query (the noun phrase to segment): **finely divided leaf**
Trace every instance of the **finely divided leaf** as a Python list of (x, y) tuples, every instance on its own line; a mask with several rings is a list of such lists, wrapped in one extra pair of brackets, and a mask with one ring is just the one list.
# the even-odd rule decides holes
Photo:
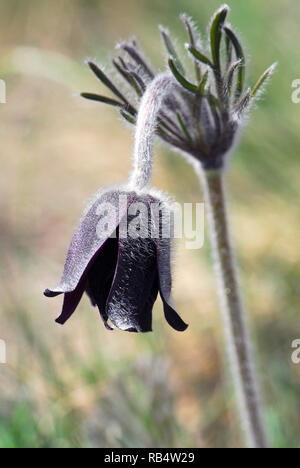
[(136, 92), (140, 98), (142, 96), (142, 92), (139, 86), (131, 74), (128, 69), (126, 69), (123, 65), (119, 64), (116, 60), (113, 60), (112, 62), (114, 66), (121, 75), (129, 84)]
[(153, 79), (155, 75), (154, 73), (149, 66), (142, 55), (135, 42), (131, 43), (133, 44), (127, 43), (122, 43), (119, 47), (123, 49), (136, 63), (137, 65), (141, 67), (145, 74), (151, 79)]
[(214, 66), (208, 57), (207, 57), (194, 47), (190, 46), (188, 46), (188, 51), (199, 61), (211, 67), (212, 68), (214, 68)]
[(208, 71), (206, 71), (201, 80), (198, 87), (197, 93), (198, 95), (202, 95), (204, 92), (205, 88), (208, 78)]
[(136, 120), (135, 117), (134, 117), (123, 109), (120, 109), (120, 113), (123, 118), (131, 124), (135, 125), (136, 124)]
[(226, 56), (226, 69), (228, 70), (231, 64), (232, 60), (232, 50), (233, 48), (232, 43), (229, 39), (227, 35), (225, 37)]
[(81, 96), (82, 97), (86, 99), (104, 103), (105, 104), (117, 107), (122, 107), (125, 105), (113, 99), (107, 97), (92, 93), (88, 93), (84, 92), (80, 94)]
[(237, 100), (241, 95), (244, 87), (245, 77), (245, 55), (243, 49), (239, 40), (235, 34), (232, 30), (232, 29), (227, 26), (223, 28), (228, 38), (231, 42), (235, 50), (236, 56), (241, 62), (241, 64), (238, 73), (238, 78), (237, 83), (236, 92)]
[(225, 93), (226, 95), (230, 95), (233, 81), (234, 74), (235, 72), (241, 64), (241, 60), (239, 60), (233, 63), (232, 63), (225, 77), (224, 88)]
[(111, 81), (99, 67), (94, 63), (90, 61), (88, 64), (90, 68), (100, 81), (107, 87), (118, 97), (125, 103), (128, 103), (126, 99), (123, 95), (115, 86)]
[[(190, 19), (185, 14), (181, 14), (180, 18), (184, 24), (187, 30), (191, 46), (194, 48), (196, 47), (196, 39), (195, 34), (193, 29), (193, 25)], [(195, 59), (195, 70), (196, 78), (199, 82), (201, 79), (201, 71), (200, 64)]]
[(222, 35), (222, 31), (225, 20), (229, 11), (229, 6), (225, 5), (219, 9), (215, 14), (211, 22), (210, 32), (210, 36), (211, 50), (213, 62), (215, 66), (219, 71), (220, 67), (220, 48)]
[(192, 138), (185, 125), (180, 114), (178, 112), (177, 114), (177, 118), (181, 128), (189, 143), (190, 144), (192, 145), (193, 143)]
[(179, 58), (174, 46), (168, 33), (166, 29), (159, 25), (159, 29), (161, 33), (165, 46), (169, 55), (173, 60), (176, 65), (177, 68), (182, 75), (185, 76), (185, 71), (183, 66)]
[(191, 92), (196, 93), (198, 89), (198, 87), (194, 85), (185, 79), (184, 76), (181, 75), (174, 62), (170, 57), (168, 61), (170, 69), (172, 73), (178, 82), (186, 89)]
[(240, 100), (236, 105), (234, 110), (238, 118), (240, 118), (242, 114), (248, 105), (250, 101), (251, 95), (251, 88), (248, 88), (247, 92), (246, 93)]
[(273, 73), (277, 65), (277, 63), (275, 63), (265, 71), (261, 76), (253, 88), (251, 95), (251, 99), (252, 98), (255, 96), (262, 86), (268, 79)]

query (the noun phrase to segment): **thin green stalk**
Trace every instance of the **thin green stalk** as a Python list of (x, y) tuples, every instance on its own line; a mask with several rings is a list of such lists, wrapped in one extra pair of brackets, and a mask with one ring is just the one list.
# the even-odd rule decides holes
[(258, 385), (256, 380), (255, 369), (252, 353), (252, 349), (244, 305), (241, 296), (236, 263), (229, 231), (223, 176), (223, 171), (203, 171), (202, 178), (204, 183), (206, 202), (208, 209), (208, 216), (211, 242), (218, 279), (219, 292), (224, 323), (230, 364), (236, 391), (241, 421), (245, 432), (246, 441), (248, 448), (267, 448), (268, 444), (264, 425)]

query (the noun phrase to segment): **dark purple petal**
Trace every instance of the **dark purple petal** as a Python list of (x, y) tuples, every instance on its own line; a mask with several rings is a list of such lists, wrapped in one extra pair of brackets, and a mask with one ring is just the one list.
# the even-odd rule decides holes
[(171, 291), (172, 289), (171, 262), (171, 239), (157, 239), (157, 256), (159, 279), (159, 289), (161, 297), (163, 302), (164, 310), (164, 314), (167, 321), (169, 325), (173, 328), (178, 331), (185, 331), (188, 326), (181, 318), (175, 310), (172, 305)]
[(153, 307), (158, 295), (159, 287), (159, 282), (157, 270), (156, 269), (154, 276), (151, 290), (150, 291), (147, 301), (144, 311), (145, 316), (152, 315), (152, 313)]
[(182, 319), (175, 310), (172, 305), (172, 300), (171, 296), (172, 286), (171, 261), (171, 239), (157, 239), (157, 257), (159, 280), (159, 289), (160, 295), (162, 299), (164, 307), (164, 311), (165, 317), (168, 323), (174, 330), (181, 331), (185, 331), (188, 326)]
[(111, 328), (107, 323), (108, 318), (105, 311), (107, 299), (110, 291), (113, 279), (115, 274), (118, 255), (118, 238), (108, 239), (103, 246), (92, 266), (90, 267), (87, 275), (88, 279), (86, 291), (91, 300), (92, 304), (98, 306), (100, 315), (106, 327), (111, 330)]
[(106, 309), (106, 313), (111, 322), (118, 328), (125, 331), (144, 332), (152, 331), (152, 309), (158, 293), (157, 270), (155, 242), (151, 239), (137, 239), (128, 238), (124, 239), (119, 239), (119, 253), (116, 273), (109, 296)]
[(47, 297), (55, 297), (61, 294), (63, 292), (56, 292), (52, 290), (47, 289), (44, 291), (44, 295)]
[(155, 209), (153, 203), (150, 203), (151, 211), (152, 225), (154, 228), (156, 240), (157, 260), (157, 265), (159, 286), (159, 290), (163, 303), (165, 317), (169, 325), (177, 331), (184, 331), (188, 326), (181, 318), (174, 308), (173, 308), (171, 295), (172, 285), (171, 262), (171, 240), (174, 234), (174, 218), (171, 212), (164, 202), (159, 205), (159, 210)]
[(163, 297), (164, 296), (161, 296), (163, 301), (164, 310), (164, 314), (167, 322), (174, 330), (179, 331), (185, 331), (188, 327), (188, 325), (183, 321), (179, 315), (175, 310), (173, 307), (171, 307), (170, 303), (165, 301)]
[[(55, 288), (46, 290), (45, 295), (52, 297), (59, 294), (70, 292), (75, 290), (82, 277), (97, 255), (107, 239), (113, 234), (127, 210), (126, 195), (124, 192), (116, 191), (109, 191), (96, 195), (91, 202), (74, 235), (69, 248), (62, 277), (59, 285)], [(127, 194), (128, 203), (130, 200), (130, 194)], [(106, 221), (101, 223), (101, 219)]]
[(65, 293), (64, 298), (63, 306), (61, 315), (56, 319), (56, 322), (62, 325), (70, 318), (76, 309), (80, 301), (85, 290), (86, 284), (86, 280), (84, 277), (79, 283), (75, 289), (75, 290), (71, 292)]

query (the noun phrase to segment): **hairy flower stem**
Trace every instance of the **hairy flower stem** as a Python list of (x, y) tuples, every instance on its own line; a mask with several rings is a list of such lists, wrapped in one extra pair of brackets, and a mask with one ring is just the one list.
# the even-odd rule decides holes
[(245, 431), (246, 441), (249, 448), (268, 448), (267, 439), (265, 431), (258, 386), (256, 379), (249, 332), (245, 311), (240, 291), (237, 269), (228, 224), (223, 176), (223, 171), (203, 171), (202, 176), (204, 184), (206, 201), (208, 208), (208, 216), (210, 228), (210, 236), (219, 286), (219, 290), (230, 363), (238, 400), (241, 422)]
[(152, 174), (154, 137), (157, 124), (158, 116), (164, 96), (165, 98), (168, 94), (169, 87), (174, 83), (174, 79), (168, 71), (159, 75), (149, 84), (145, 93), (141, 101), (136, 124), (134, 152), (134, 168), (131, 177), (130, 184), (134, 189), (141, 190), (147, 188), (150, 182)]

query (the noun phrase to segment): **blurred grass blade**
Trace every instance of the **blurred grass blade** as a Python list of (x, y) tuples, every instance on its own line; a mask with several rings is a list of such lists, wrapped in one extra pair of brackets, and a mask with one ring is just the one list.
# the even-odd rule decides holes
[(177, 114), (177, 118), (180, 126), (189, 143), (192, 145), (193, 145), (193, 143), (192, 138), (185, 125), (180, 114), (178, 112)]
[(253, 98), (257, 93), (265, 82), (268, 80), (273, 73), (277, 65), (276, 61), (275, 63), (270, 66), (261, 76), (253, 88), (251, 95), (251, 98)]
[(222, 35), (222, 31), (225, 20), (229, 11), (229, 7), (226, 5), (224, 5), (216, 12), (212, 19), (210, 29), (210, 38), (211, 50), (213, 62), (216, 68), (220, 71), (220, 50)]
[(108, 88), (118, 97), (125, 103), (128, 104), (127, 100), (123, 95), (115, 86), (100, 68), (94, 63), (90, 61), (89, 60), (88, 64), (90, 68), (99, 80)]
[(171, 57), (168, 61), (170, 69), (172, 73), (178, 82), (186, 89), (191, 92), (196, 93), (198, 89), (198, 87), (194, 85), (185, 79), (184, 76), (182, 76), (176, 67), (174, 62)]
[(159, 29), (163, 39), (164, 43), (169, 55), (173, 60), (176, 65), (177, 68), (182, 75), (185, 76), (185, 71), (183, 66), (180, 60), (173, 44), (169, 35), (167, 31), (163, 26), (159, 26)]
[(205, 88), (208, 78), (208, 71), (206, 71), (201, 80), (198, 87), (197, 92), (198, 95), (202, 95), (204, 92)]
[[(196, 41), (195, 34), (193, 30), (193, 25), (190, 19), (184, 14), (183, 13), (180, 17), (181, 20), (184, 24), (187, 30), (191, 46), (194, 48), (196, 47)], [(201, 70), (200, 66), (199, 61), (195, 60), (195, 72), (196, 78), (198, 82), (201, 80)]]
[(197, 49), (193, 47), (189, 46), (188, 49), (189, 52), (199, 61), (205, 64), (211, 66), (209, 67), (214, 68), (214, 66), (208, 57), (207, 57), (203, 54)]
[(82, 97), (86, 99), (95, 101), (99, 102), (116, 107), (122, 107), (125, 105), (113, 99), (100, 95), (92, 93), (90, 93), (84, 92), (80, 94), (81, 96)]
[(231, 42), (235, 50), (236, 56), (241, 62), (241, 64), (238, 73), (238, 77), (236, 89), (236, 93), (237, 99), (241, 96), (244, 86), (245, 78), (245, 55), (243, 49), (239, 40), (235, 34), (232, 30), (232, 29), (227, 26), (223, 28), (227, 36)]

